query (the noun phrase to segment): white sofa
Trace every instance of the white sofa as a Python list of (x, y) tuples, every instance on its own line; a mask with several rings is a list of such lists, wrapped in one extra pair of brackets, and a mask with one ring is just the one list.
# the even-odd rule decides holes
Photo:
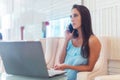
[(117, 75), (109, 75), (99, 76), (94, 79), (96, 80), (120, 80), (120, 74), (115, 74)]
[[(96, 76), (105, 75), (107, 74), (107, 53), (108, 49), (107, 51), (109, 45), (106, 43), (108, 42), (106, 37), (99, 37), (99, 39), (102, 45), (102, 49), (100, 55), (100, 56), (94, 67), (94, 69), (90, 72), (79, 72), (77, 75), (77, 80), (94, 80), (94, 79)], [(45, 55), (47, 65), (50, 69), (51, 66), (52, 68), (53, 66), (57, 61), (58, 57), (57, 53), (58, 54), (60, 53), (64, 43), (64, 38), (44, 38), (39, 40), (42, 42), (43, 48)]]
[[(79, 72), (77, 75), (77, 80), (120, 80), (120, 74), (112, 75), (106, 75), (108, 70), (107, 67), (108, 62), (107, 57), (110, 55), (108, 55), (111, 51), (110, 49), (111, 45), (110, 46), (111, 42), (110, 43), (111, 39), (110, 37), (98, 37), (102, 45), (102, 48), (99, 59), (98, 60), (94, 67), (94, 69), (90, 72)], [(60, 53), (64, 43), (64, 38), (41, 38), (40, 41), (42, 42), (43, 48), (45, 55), (47, 65), (50, 69), (51, 66), (52, 68), (53, 66), (56, 62), (58, 57), (57, 55)], [(4, 68), (0, 57), (0, 72), (4, 72)], [(115, 52), (117, 50), (115, 49), (116, 50), (111, 52)], [(115, 62), (111, 63), (114, 64), (114, 63)], [(118, 63), (119, 65), (119, 60)], [(110, 60), (109, 61), (110, 63)]]
[[(98, 77), (95, 79), (99, 80), (103, 79), (96, 76), (106, 75), (107, 73), (107, 53), (109, 53), (108, 51), (109, 47), (108, 42), (109, 42), (107, 37), (99, 37), (99, 39), (102, 45), (102, 49), (100, 55), (100, 56), (94, 67), (94, 69), (90, 72), (79, 72), (77, 75), (77, 80), (93, 80), (96, 78), (94, 77)], [(56, 62), (57, 62), (58, 58), (58, 54), (60, 54), (62, 48), (65, 40), (63, 39), (65, 38), (41, 38), (40, 40), (42, 44), (44, 53), (45, 55), (46, 62), (48, 67), (49, 68), (53, 67)], [(1, 69), (1, 72), (4, 72), (4, 68), (3, 65), (0, 69)]]
[(98, 76), (94, 79), (97, 80), (120, 80), (120, 54), (119, 56), (120, 50), (120, 46), (119, 48), (120, 43), (119, 40), (120, 42), (120, 37), (111, 37), (113, 36), (107, 38), (108, 43), (107, 44), (109, 49), (106, 51), (110, 54), (109, 58), (108, 67), (107, 71), (108, 69), (108, 75)]

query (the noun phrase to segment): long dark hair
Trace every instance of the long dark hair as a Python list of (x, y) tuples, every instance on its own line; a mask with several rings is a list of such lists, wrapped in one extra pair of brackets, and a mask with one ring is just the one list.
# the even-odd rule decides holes
[(77, 4), (73, 5), (72, 9), (77, 9), (79, 12), (81, 16), (81, 21), (82, 25), (81, 23), (81, 29), (82, 33), (83, 43), (81, 49), (81, 55), (85, 58), (89, 58), (90, 53), (89, 46), (89, 37), (92, 35), (94, 35), (92, 29), (91, 18), (90, 13), (88, 9), (89, 8), (84, 7), (86, 6), (80, 5), (75, 5)]

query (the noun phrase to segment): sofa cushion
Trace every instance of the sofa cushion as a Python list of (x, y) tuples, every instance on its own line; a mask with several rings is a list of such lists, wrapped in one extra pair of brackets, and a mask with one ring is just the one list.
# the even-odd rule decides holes
[(46, 53), (46, 38), (41, 38), (40, 41), (41, 42), (44, 54)]
[(48, 69), (49, 68), (53, 67), (55, 60), (56, 53), (57, 51), (59, 38), (46, 38), (46, 49), (45, 58)]
[(65, 38), (59, 38), (58, 46), (56, 54), (55, 63), (55, 64), (59, 62), (59, 58), (63, 48), (65, 40)]

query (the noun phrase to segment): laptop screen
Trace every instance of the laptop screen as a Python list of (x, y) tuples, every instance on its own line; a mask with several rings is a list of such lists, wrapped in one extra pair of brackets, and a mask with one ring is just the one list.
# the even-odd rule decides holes
[(27, 76), (38, 77), (49, 77), (48, 74), (45, 61), (43, 51), (42, 46), (40, 41), (32, 41), (34, 42), (28, 41), (15, 41), (11, 42), (7, 41), (9, 42), (0, 42), (0, 54), (2, 58), (5, 69), (8, 74), (21, 75)]

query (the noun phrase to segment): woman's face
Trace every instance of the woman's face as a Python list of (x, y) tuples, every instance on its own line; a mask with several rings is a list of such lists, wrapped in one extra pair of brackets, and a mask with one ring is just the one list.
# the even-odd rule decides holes
[(70, 15), (71, 19), (72, 25), (74, 29), (77, 29), (81, 27), (81, 16), (79, 12), (76, 8), (73, 8), (71, 12), (71, 17)]

